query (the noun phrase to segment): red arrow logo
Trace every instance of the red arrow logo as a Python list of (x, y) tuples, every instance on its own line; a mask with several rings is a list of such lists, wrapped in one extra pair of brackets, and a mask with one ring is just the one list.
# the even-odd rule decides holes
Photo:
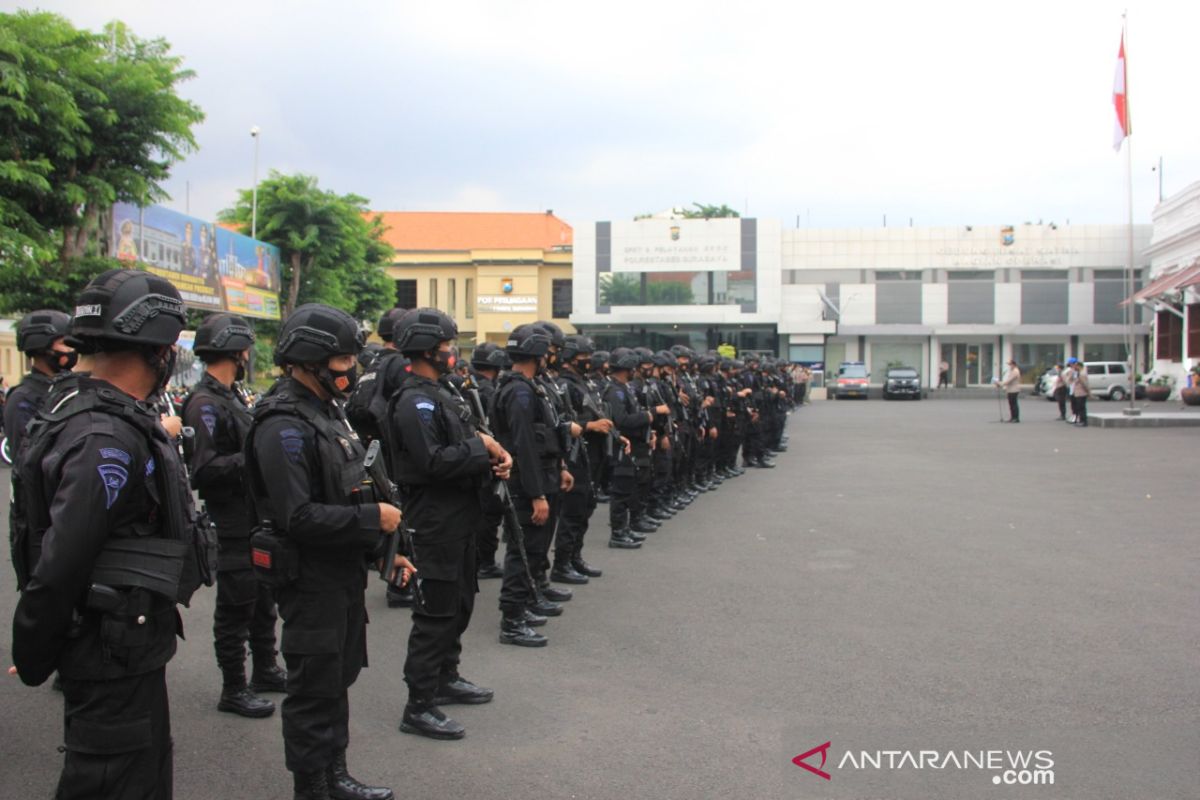
[[(831, 745), (830, 741), (827, 742), (793, 758), (792, 762), (797, 766), (807, 770), (818, 776), (831, 781), (831, 775), (823, 771), (827, 756), (827, 752)], [(821, 756), (820, 768), (814, 767), (806, 763), (805, 760), (819, 752)]]

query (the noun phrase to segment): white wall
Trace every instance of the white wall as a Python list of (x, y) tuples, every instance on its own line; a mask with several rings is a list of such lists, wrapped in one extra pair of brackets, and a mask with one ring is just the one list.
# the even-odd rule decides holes
[(854, 325), (875, 325), (875, 284), (841, 284), (838, 304), (841, 311), (841, 324), (849, 326)]
[(948, 325), (948, 285), (944, 283), (937, 284), (927, 283), (922, 286), (922, 324), (927, 325)]
[(1094, 320), (1094, 309), (1095, 297), (1094, 292), (1095, 284), (1091, 282), (1081, 283), (1072, 282), (1068, 286), (1068, 325), (1091, 325)]
[(994, 320), (996, 325), (1019, 325), (1021, 321), (1021, 283), (996, 283), (995, 288), (995, 316)]

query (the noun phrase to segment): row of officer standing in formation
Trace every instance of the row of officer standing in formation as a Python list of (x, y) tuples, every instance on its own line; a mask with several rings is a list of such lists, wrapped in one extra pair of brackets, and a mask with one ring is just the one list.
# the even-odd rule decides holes
[[(31, 686), (57, 675), (64, 697), (64, 764), (57, 797), (170, 797), (172, 750), (165, 670), (183, 626), (177, 610), (202, 585), (215, 583), (214, 647), (223, 682), (217, 709), (248, 717), (270, 717), (276, 706), (262, 694), (281, 691), (284, 751), (296, 798), (388, 800), (392, 791), (356, 780), (347, 769), (349, 689), (367, 660), (365, 586), (373, 568), (387, 581), (387, 606), (413, 609), (404, 674), (409, 693), (400, 730), (439, 739), (460, 739), (466, 731), (442, 707), (490, 702), (494, 693), (461, 676), (462, 645), (481, 578), (501, 578), (499, 641), (507, 645), (542, 647), (548, 618), (561, 616), (576, 587), (602, 576), (582, 553), (597, 503), (608, 502), (611, 549), (632, 550), (698, 496), (751, 468), (770, 468), (770, 455), (783, 449), (792, 389), (787, 371), (770, 362), (736, 361), (687, 349), (597, 351), (586, 336), (566, 336), (549, 321), (519, 326), (503, 345), (476, 346), (469, 364), (457, 364), (456, 323), (437, 309), (391, 309), (376, 327), (383, 344), (367, 346), (361, 325), (347, 313), (318, 303), (299, 307), (282, 323), (273, 357), (283, 374), (253, 406), (239, 389), (256, 335), (247, 320), (228, 314), (210, 314), (196, 332), (195, 351), (206, 371), (176, 413), (158, 403), (174, 371), (175, 345), (186, 319), (180, 294), (167, 280), (139, 271), (113, 269), (88, 284), (73, 312), (37, 311), (18, 323), (18, 344), (35, 365), (4, 410), (14, 454), (11, 548), (21, 593), (14, 619), (13, 668)], [(72, 372), (79, 353), (90, 357), (88, 372)]]

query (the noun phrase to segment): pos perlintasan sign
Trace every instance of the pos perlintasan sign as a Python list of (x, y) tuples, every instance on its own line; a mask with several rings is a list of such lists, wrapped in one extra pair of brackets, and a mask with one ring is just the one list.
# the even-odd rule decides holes
[(279, 319), (280, 252), (277, 247), (160, 206), (138, 207), (127, 203), (113, 206), (112, 255), (119, 260), (133, 262), (137, 267), (172, 280), (188, 307), (208, 311), (225, 311), (248, 317)]

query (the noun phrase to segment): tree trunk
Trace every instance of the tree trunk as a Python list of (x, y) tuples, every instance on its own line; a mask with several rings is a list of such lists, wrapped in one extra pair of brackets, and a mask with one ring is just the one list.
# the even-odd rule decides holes
[(295, 308), (298, 297), (302, 268), (302, 261), (300, 252), (293, 252), (290, 259), (292, 271), (288, 293), (287, 303), (284, 309), (284, 318), (290, 315)]

